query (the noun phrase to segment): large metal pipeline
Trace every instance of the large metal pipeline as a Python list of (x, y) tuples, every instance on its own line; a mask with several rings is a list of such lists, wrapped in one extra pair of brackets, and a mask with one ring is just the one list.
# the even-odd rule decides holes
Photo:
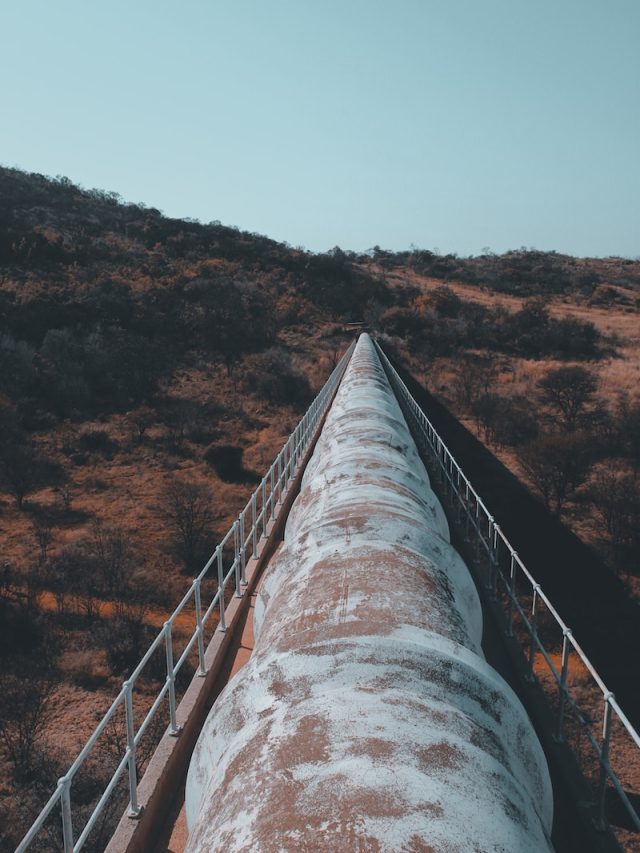
[(450, 544), (446, 520), (369, 336), (361, 335), (287, 520), (284, 542), (273, 557), (259, 595), (255, 617), (256, 644), (251, 659), (220, 695), (202, 730), (189, 769), (186, 798), (189, 838), (187, 853), (210, 851), (501, 851), (551, 851), (552, 793), (546, 762), (527, 715), (512, 690), (486, 662), (481, 649), (482, 619), (478, 596), (466, 565)]

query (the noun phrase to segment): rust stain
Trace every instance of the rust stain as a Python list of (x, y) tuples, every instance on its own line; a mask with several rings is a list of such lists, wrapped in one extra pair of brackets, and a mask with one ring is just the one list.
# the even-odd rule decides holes
[[(224, 692), (208, 720), (193, 757), (202, 775), (193, 772), (195, 822), (189, 853), (207, 853), (213, 849), (233, 851), (323, 851), (327, 853), (373, 853), (516, 849), (549, 850), (545, 837), (551, 821), (551, 794), (545, 786), (544, 760), (517, 700), (481, 657), (482, 617), (477, 593), (463, 563), (448, 542), (448, 528), (401, 413), (368, 337), (363, 335), (331, 409), (287, 522), (284, 543), (271, 562), (260, 603), (260, 623), (255, 653), (231, 689)], [(520, 800), (531, 820), (524, 833)]]
[(417, 756), (421, 762), (425, 765), (426, 769), (433, 768), (440, 770), (449, 770), (456, 769), (464, 759), (464, 755), (460, 749), (445, 741), (424, 747), (416, 751)]

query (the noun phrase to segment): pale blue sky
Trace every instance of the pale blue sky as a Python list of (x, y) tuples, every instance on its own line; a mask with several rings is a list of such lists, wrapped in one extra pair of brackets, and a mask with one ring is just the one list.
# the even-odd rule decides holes
[(531, 246), (583, 255), (640, 255), (640, 0), (261, 0), (0, 0), (0, 163), (50, 175), (64, 174), (85, 186), (117, 191), (128, 201), (142, 201), (171, 215), (221, 221), (314, 250), (417, 246), (467, 254)]

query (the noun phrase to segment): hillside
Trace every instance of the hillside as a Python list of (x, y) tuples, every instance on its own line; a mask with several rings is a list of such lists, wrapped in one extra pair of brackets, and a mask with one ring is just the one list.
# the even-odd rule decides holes
[[(572, 528), (595, 547), (633, 591), (637, 587), (640, 436), (640, 262), (621, 259), (580, 259), (529, 250), (466, 259), (422, 251), (312, 254), (216, 223), (169, 219), (154, 209), (122, 202), (117, 195), (0, 167), (0, 529), (4, 546), (0, 579), (0, 655), (3, 661), (0, 707), (0, 745), (7, 770), (0, 785), (0, 811), (11, 809), (13, 819), (0, 837), (0, 849), (11, 849), (147, 644), (273, 458), (353, 335), (347, 323), (363, 323)], [(188, 505), (198, 518), (192, 534), (185, 539), (178, 508)], [(581, 386), (573, 410), (564, 403)]]

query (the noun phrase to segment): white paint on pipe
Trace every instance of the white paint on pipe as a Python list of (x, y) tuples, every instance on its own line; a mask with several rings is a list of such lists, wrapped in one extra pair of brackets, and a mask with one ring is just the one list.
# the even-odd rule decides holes
[(223, 691), (205, 724), (192, 759), (187, 784), (188, 853), (211, 851), (414, 851), (435, 850), (550, 851), (552, 791), (545, 760), (526, 713), (508, 685), (484, 660), (480, 646), (482, 623), (479, 600), (467, 568), (449, 542), (448, 525), (369, 337), (363, 334), (337, 394), (287, 522), (284, 543), (272, 559), (255, 610), (256, 645), (252, 658)]

